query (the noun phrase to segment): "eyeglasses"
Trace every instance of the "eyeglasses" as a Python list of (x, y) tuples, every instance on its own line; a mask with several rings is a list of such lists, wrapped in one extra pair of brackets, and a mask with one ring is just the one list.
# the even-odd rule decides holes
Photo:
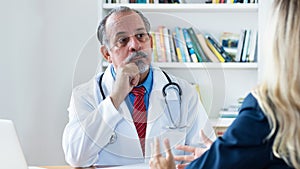
[(139, 42), (143, 43), (147, 42), (150, 38), (149, 37), (149, 33), (143, 32), (144, 33), (139, 33), (129, 36), (121, 36), (116, 39), (114, 43), (114, 46), (119, 47), (117, 48), (125, 47), (130, 40), (130, 39), (133, 35)]

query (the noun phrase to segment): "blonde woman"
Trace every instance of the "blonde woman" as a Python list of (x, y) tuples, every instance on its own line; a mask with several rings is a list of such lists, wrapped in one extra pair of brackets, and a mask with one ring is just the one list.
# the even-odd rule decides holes
[[(211, 148), (198, 158), (191, 162), (186, 168), (229, 169), (280, 169), (293, 168), (300, 169), (300, 64), (300, 0), (274, 0), (272, 17), (264, 44), (264, 56), (269, 57), (264, 61), (267, 63), (266, 72), (266, 76), (261, 85), (249, 94), (242, 105), (239, 115), (232, 125), (228, 129), (224, 136), (219, 138), (209, 146)], [(156, 140), (154, 151), (156, 153), (149, 162), (152, 169), (175, 168), (175, 164), (173, 159), (177, 160), (183, 157), (173, 157), (167, 140), (165, 140), (166, 154), (164, 158), (159, 152), (159, 144)], [(187, 147), (183, 150), (197, 152), (198, 148)], [(184, 167), (179, 164), (179, 168)], [(190, 157), (185, 159), (191, 159)]]

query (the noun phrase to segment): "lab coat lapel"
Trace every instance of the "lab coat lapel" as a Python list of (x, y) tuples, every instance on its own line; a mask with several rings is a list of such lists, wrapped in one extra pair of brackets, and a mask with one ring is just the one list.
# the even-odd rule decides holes
[[(110, 94), (107, 94), (112, 92), (112, 88), (114, 81), (113, 77), (112, 76), (110, 70), (111, 72), (111, 65), (109, 65), (106, 70), (103, 79), (103, 83), (106, 85), (102, 86), (104, 90), (104, 94), (105, 92), (107, 97)], [(136, 136), (137, 134), (137, 132), (134, 125), (133, 121), (132, 116), (125, 101), (123, 101), (120, 106), (119, 109), (120, 114), (122, 114), (123, 118), (130, 124), (132, 132), (136, 132)], [(138, 135), (137, 138), (138, 140)]]
[(151, 131), (153, 125), (156, 121), (162, 114), (160, 113), (164, 112), (164, 107), (165, 107), (163, 94), (162, 93), (162, 89), (167, 82), (167, 81), (164, 75), (160, 69), (154, 67), (153, 70), (153, 84), (151, 93), (149, 99), (149, 103), (147, 121), (147, 135), (149, 138), (149, 132), (148, 131)]
[(152, 135), (151, 132), (153, 130), (161, 130), (159, 129), (155, 129), (153, 128), (155, 125), (163, 115), (165, 106), (164, 102), (164, 98), (162, 93), (162, 89), (164, 85), (168, 83), (164, 75), (160, 69), (158, 68), (153, 68), (153, 84), (151, 93), (149, 99), (149, 103), (147, 120), (146, 143), (145, 151), (146, 153), (146, 157), (150, 157), (151, 155), (151, 148), (150, 146), (154, 139), (155, 135)]
[[(140, 146), (132, 146), (135, 145), (140, 145), (140, 144), (137, 132), (135, 126), (133, 122), (132, 116), (128, 107), (125, 101), (123, 101), (120, 106), (118, 111), (119, 111), (122, 116), (123, 116), (124, 120), (123, 122), (128, 123), (130, 126), (131, 127), (125, 130), (127, 130), (126, 133), (134, 133), (135, 138), (131, 140), (131, 143), (129, 143), (133, 145), (127, 145), (130, 146), (133, 152), (138, 152), (138, 156), (137, 154), (132, 155), (135, 157), (143, 158), (143, 155), (142, 150)], [(106, 69), (102, 83), (105, 85), (102, 85), (104, 92), (106, 96), (109, 96), (109, 93), (111, 93), (114, 80), (111, 74), (110, 70), (110, 66)], [(132, 138), (133, 135), (130, 134)]]

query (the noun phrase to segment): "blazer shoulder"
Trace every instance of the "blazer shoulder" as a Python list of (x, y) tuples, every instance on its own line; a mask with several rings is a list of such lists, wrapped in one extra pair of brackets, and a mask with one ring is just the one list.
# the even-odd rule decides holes
[(249, 93), (245, 98), (242, 105), (240, 109), (253, 108), (257, 108), (259, 107), (257, 99), (254, 97), (252, 93)]

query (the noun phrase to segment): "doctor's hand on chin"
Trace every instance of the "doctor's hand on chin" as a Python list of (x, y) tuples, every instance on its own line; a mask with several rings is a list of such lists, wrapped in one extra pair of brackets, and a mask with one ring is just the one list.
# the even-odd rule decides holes
[[(205, 148), (199, 147), (195, 147), (183, 145), (178, 145), (175, 149), (181, 150), (192, 153), (191, 155), (177, 156), (174, 157), (171, 151), (169, 140), (167, 139), (164, 140), (165, 149), (166, 153), (166, 157), (163, 157), (160, 152), (160, 146), (159, 141), (160, 140), (156, 139), (155, 140), (154, 146), (151, 147), (152, 152), (152, 156), (149, 162), (150, 166), (151, 169), (176, 169), (174, 168), (180, 169), (184, 169), (190, 162), (199, 157), (206, 151), (209, 149), (213, 142), (204, 134), (203, 130), (200, 130), (200, 135), (205, 144)], [(175, 168), (175, 164), (174, 160), (178, 161), (182, 161), (186, 162), (182, 164), (178, 164)]]
[(128, 94), (132, 89), (133, 87), (137, 86), (140, 80), (140, 75), (139, 70), (136, 64), (134, 63), (129, 63), (127, 64), (123, 64), (121, 65), (117, 68), (116, 77), (115, 81), (113, 85), (113, 89), (110, 96), (115, 107), (118, 109), (120, 105)]

